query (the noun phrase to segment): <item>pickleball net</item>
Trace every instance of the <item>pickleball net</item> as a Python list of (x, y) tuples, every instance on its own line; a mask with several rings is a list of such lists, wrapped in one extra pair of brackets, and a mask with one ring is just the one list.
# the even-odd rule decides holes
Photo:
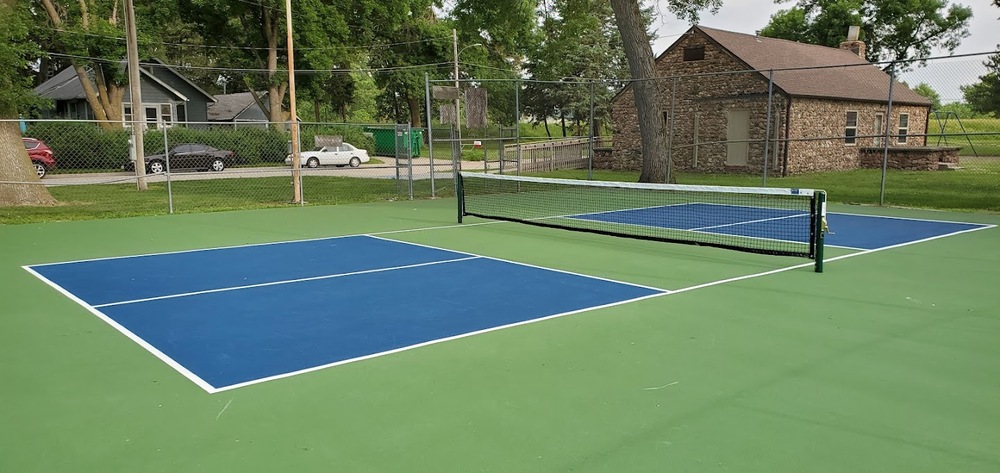
[(508, 221), (546, 227), (657, 241), (702, 245), (756, 253), (804, 257), (816, 260), (816, 272), (822, 272), (825, 191), (808, 189), (681, 185), (577, 180), (463, 172), (458, 174), (459, 222), (466, 216)]

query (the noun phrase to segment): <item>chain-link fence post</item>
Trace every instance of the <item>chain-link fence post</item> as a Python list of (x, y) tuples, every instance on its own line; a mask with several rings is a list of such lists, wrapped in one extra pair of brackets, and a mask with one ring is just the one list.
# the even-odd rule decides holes
[(166, 167), (167, 188), (168, 194), (168, 211), (171, 215), (174, 211), (172, 189), (172, 181), (171, 177), (169, 145), (168, 140), (167, 127), (162, 127), (164, 144), (163, 144)]
[(678, 78), (676, 76), (672, 78), (671, 96), (669, 114), (669, 124), (667, 140), (667, 159), (664, 183), (670, 183), (670, 178), (673, 160), (672, 153), (675, 117), (675, 108), (676, 98), (677, 82)]
[(889, 68), (889, 88), (887, 106), (886, 122), (885, 139), (883, 145), (883, 156), (882, 165), (880, 186), (879, 205), (884, 205), (885, 201), (885, 192), (887, 173), (890, 135), (890, 131), (892, 123), (893, 95), (895, 79), (895, 69), (896, 63), (892, 62)]
[(521, 175), (521, 156), (522, 158), (521, 150), (520, 123), (520, 113), (521, 109), (520, 102), (520, 93), (522, 85), (522, 81), (518, 80), (515, 83), (515, 121), (514, 119), (515, 131), (516, 157), (516, 175)]
[(589, 92), (590, 96), (589, 109), (588, 157), (588, 167), (587, 176), (588, 180), (593, 180), (593, 174), (594, 144), (595, 136), (595, 80), (591, 78)]
[(774, 73), (773, 69), (769, 71), (768, 82), (768, 94), (766, 108), (766, 118), (764, 140), (764, 147), (762, 173), (762, 186), (767, 187), (767, 178), (768, 162), (770, 147), (770, 127), (772, 119), (773, 84)]
[(433, 146), (432, 121), (431, 98), (429, 73), (425, 72), (425, 96), (426, 118), (426, 124), (428, 149), (429, 169), (430, 176), (431, 198), (436, 198), (434, 161)]

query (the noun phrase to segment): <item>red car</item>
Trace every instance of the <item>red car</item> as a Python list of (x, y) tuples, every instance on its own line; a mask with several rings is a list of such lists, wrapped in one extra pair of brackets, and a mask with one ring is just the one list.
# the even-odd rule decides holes
[(23, 143), (35, 169), (39, 178), (44, 177), (48, 171), (56, 167), (56, 162), (52, 151), (43, 141), (32, 138), (22, 138)]

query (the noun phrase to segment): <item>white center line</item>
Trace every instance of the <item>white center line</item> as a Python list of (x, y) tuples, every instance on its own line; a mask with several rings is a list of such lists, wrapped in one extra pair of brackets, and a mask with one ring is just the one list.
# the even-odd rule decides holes
[(94, 308), (98, 308), (121, 305), (191, 296), (262, 287), (326, 279), (404, 269), (448, 263), (457, 262), (482, 258), (479, 256), (471, 256), (461, 258), (413, 264), (393, 267), (372, 269), (352, 272), (286, 280), (222, 288), (146, 298), (122, 301), (103, 304), (93, 305)]

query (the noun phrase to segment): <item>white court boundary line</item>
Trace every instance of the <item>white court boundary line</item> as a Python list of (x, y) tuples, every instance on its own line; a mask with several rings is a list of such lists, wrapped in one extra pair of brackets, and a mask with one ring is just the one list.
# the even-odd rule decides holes
[[(664, 292), (592, 307), (566, 312), (462, 334), (428, 341), (404, 347), (305, 369), (218, 388), (212, 393), (235, 389), (278, 379), (286, 378), (344, 364), (370, 359), (431, 345), (528, 324), (595, 310), (607, 308), (653, 298), (663, 297), (704, 288), (726, 284), (814, 266), (814, 262), (809, 262), (762, 272), (714, 281), (674, 290), (663, 290)], [(961, 234), (996, 227), (996, 224), (982, 227), (965, 230), (871, 250), (825, 259), (824, 263), (836, 261), (858, 256)], [(575, 273), (483, 256), (483, 258), (571, 274)], [(387, 239), (385, 240), (436, 249), (432, 246), (409, 242)], [(597, 279), (604, 279), (584, 275)]]
[(210, 393), (216, 392), (216, 388), (131, 331), (102, 312), (74, 295), (28, 266), (21, 267), (71, 300), (75, 302), (97, 317), (117, 330), (172, 368), (204, 390)]
[(350, 272), (283, 280), (239, 286), (235, 286), (183, 293), (174, 294), (94, 305), (93, 307), (98, 308), (169, 299), (199, 295), (225, 292), (279, 285), (328, 279), (396, 270), (400, 270), (433, 265), (458, 262), (479, 259), (477, 255), (468, 257), (435, 261), (390, 267), (369, 269)]
[[(331, 367), (392, 354), (444, 342), (584, 312), (721, 285), (814, 266), (814, 261), (757, 273), (719, 280), (673, 290), (669, 290), (593, 276), (453, 250), (376, 236), (439, 229), (461, 228), (491, 224), (510, 223), (503, 220), (477, 223), (460, 224), (328, 237), (221, 247), (118, 257), (110, 257), (73, 261), (80, 262), (155, 255), (183, 253), (321, 240), (365, 236), (403, 244), (426, 247), (471, 256), (462, 260), (481, 258), (579, 276), (658, 291), (654, 294), (513, 323), (438, 339), (349, 359), (222, 387), (213, 386), (135, 334), (100, 311), (35, 271), (31, 266), (45, 266), (65, 263), (52, 263), (21, 266), (25, 270), (101, 319), (210, 394), (303, 374)], [(996, 228), (998, 225), (938, 220), (927, 220), (945, 223), (966, 223), (977, 227), (898, 244), (825, 259), (824, 263), (832, 262), (976, 231)], [(921, 219), (903, 218), (908, 221)], [(865, 216), (861, 214), (844, 214)]]

